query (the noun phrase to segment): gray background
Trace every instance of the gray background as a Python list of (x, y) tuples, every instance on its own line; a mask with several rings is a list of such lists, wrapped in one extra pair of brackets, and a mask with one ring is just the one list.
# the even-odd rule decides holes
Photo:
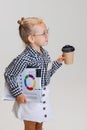
[[(53, 130), (54, 128), (60, 130), (87, 130), (87, 80), (86, 82), (87, 76), (87, 62), (86, 58), (87, 54), (86, 52), (87, 48), (87, 1), (85, 0), (35, 0), (20, 0), (22, 1), (14, 0), (15, 1), (9, 0), (0, 0), (0, 97), (1, 99), (4, 85), (4, 79), (3, 75), (5, 67), (9, 64), (11, 60), (15, 57), (24, 49), (24, 45), (21, 40), (18, 34), (18, 26), (16, 21), (22, 17), (22, 16), (26, 17), (35, 16), (42, 18), (46, 23), (50, 30), (49, 39), (49, 44), (45, 47), (49, 52), (52, 59), (56, 59), (61, 53), (61, 49), (63, 45), (69, 44), (75, 46), (76, 49), (74, 59), (74, 64), (72, 65), (66, 65), (64, 64), (61, 69), (58, 70), (53, 77), (50, 83), (50, 85), (51, 95), (50, 93), (52, 107), (54, 116), (53, 119), (44, 124), (45, 129), (49, 130)], [(0, 129), (5, 130), (6, 128), (9, 130), (23, 130), (23, 123), (14, 117), (13, 113), (11, 111), (13, 103), (14, 102), (9, 102), (0, 100)]]

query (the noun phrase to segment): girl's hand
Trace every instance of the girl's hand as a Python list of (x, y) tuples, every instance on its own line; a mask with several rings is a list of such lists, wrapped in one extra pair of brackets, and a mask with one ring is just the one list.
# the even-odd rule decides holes
[(22, 94), (21, 94), (16, 97), (16, 101), (19, 103), (27, 103), (27, 99), (26, 96), (25, 96)]
[(59, 56), (57, 60), (58, 63), (62, 63), (64, 61), (65, 57), (64, 58), (63, 54)]

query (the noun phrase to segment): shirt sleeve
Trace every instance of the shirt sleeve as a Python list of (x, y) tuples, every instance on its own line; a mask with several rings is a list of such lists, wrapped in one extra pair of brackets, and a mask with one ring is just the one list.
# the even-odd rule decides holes
[(32, 66), (30, 65), (34, 64), (34, 59), (33, 62), (31, 57), (27, 58), (29, 59), (25, 58), (24, 58), (19, 57), (15, 58), (5, 70), (4, 76), (7, 83), (9, 87), (9, 89), (13, 97), (14, 96), (15, 97), (21, 94), (22, 93), (21, 89), (18, 85), (17, 82), (17, 78), (18, 74), (20, 74), (24, 69), (25, 68), (29, 65)]

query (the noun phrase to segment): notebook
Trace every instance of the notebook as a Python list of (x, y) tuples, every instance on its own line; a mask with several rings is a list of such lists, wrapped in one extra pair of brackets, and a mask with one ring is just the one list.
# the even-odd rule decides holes
[[(17, 83), (20, 88), (21, 88), (22, 92), (27, 98), (28, 101), (39, 102), (41, 101), (42, 92), (41, 83), (41, 69), (35, 68), (26, 68), (22, 73), (18, 75), (17, 79)], [(3, 97), (3, 100), (8, 100), (12, 101), (16, 99), (11, 95), (11, 94), (9, 90), (9, 87), (7, 83), (5, 82)]]

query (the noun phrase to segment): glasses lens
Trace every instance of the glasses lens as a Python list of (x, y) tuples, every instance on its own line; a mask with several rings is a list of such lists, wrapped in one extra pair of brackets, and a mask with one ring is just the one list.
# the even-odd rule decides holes
[(35, 34), (34, 36), (44, 36), (48, 35), (49, 31), (49, 29), (45, 30), (43, 33), (39, 34)]

